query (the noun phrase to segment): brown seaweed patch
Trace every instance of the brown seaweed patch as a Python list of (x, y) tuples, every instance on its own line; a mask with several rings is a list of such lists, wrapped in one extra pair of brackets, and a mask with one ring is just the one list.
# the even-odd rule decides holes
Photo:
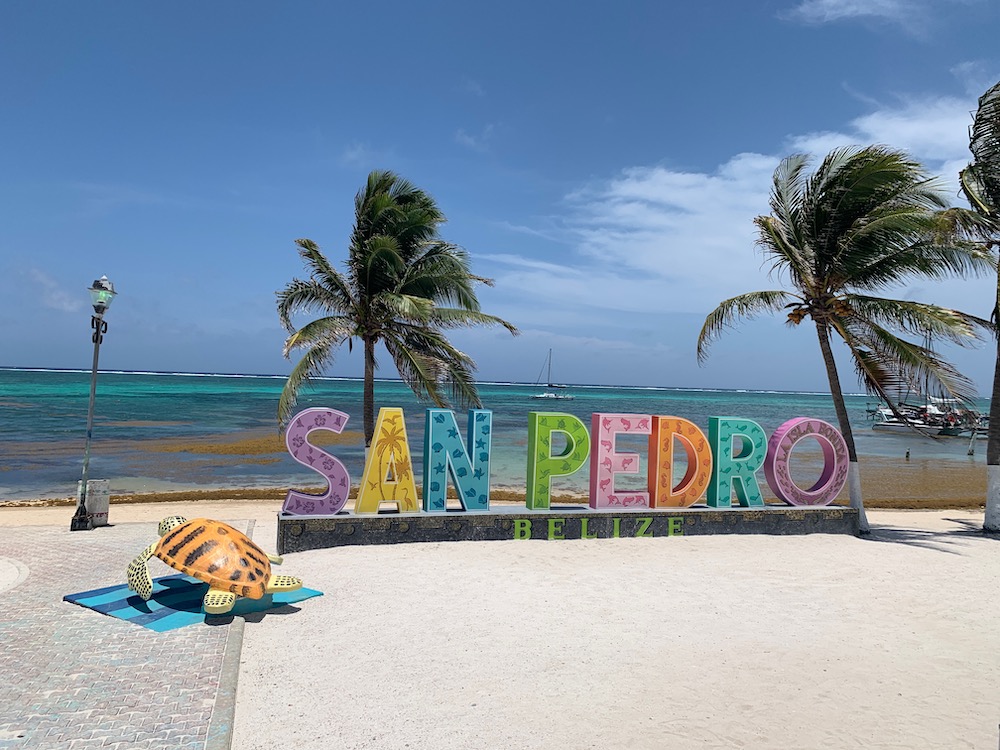
[[(263, 455), (287, 452), (284, 436), (270, 434), (252, 436), (229, 441), (218, 442), (207, 439), (192, 440), (181, 438), (176, 438), (152, 441), (141, 441), (140, 447), (151, 452), (249, 456), (254, 455)], [(359, 431), (346, 431), (339, 434), (324, 430), (312, 432), (308, 439), (311, 443), (318, 446), (333, 445), (350, 445), (363, 443), (363, 434)]]
[(119, 421), (102, 419), (97, 420), (104, 426), (123, 427), (149, 427), (172, 426), (182, 426), (194, 424), (188, 421), (171, 421), (167, 420), (163, 421), (153, 420), (121, 420)]

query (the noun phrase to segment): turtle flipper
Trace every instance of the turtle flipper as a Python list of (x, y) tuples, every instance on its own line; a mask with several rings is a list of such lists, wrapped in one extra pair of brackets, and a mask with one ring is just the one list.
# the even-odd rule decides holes
[(302, 588), (303, 583), (301, 579), (285, 575), (272, 575), (265, 589), (266, 594), (282, 592), (294, 591)]
[(127, 569), (127, 579), (129, 588), (137, 593), (144, 600), (149, 600), (152, 595), (153, 582), (148, 567), (148, 561), (153, 555), (158, 543), (154, 543), (142, 551), (129, 565)]
[(214, 588), (210, 588), (206, 594), (203, 601), (203, 608), (206, 613), (211, 614), (224, 614), (229, 612), (235, 604), (236, 598), (236, 593)]
[(277, 555), (267, 554), (267, 558), (271, 564), (276, 565), (281, 565), (283, 562), (283, 558)]

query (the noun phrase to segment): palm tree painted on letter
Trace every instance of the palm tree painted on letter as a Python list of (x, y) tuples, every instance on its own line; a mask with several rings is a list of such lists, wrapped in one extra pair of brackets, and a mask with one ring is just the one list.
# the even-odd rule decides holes
[[(962, 191), (982, 220), (978, 233), (991, 248), (1000, 248), (1000, 82), (979, 97), (979, 104), (970, 133), (970, 147), (974, 160), (960, 175)], [(984, 521), (984, 530), (1000, 533), (1000, 341), (998, 341), (991, 401), (987, 451), (988, 485)], [(1000, 275), (998, 275), (997, 292), (994, 302), (993, 321), (1000, 321)]]
[[(363, 418), (366, 446), (371, 444), (374, 431), (374, 375), (378, 365), (374, 352), (379, 341), (385, 346), (400, 375), (418, 397), (445, 408), (451, 399), (459, 406), (481, 406), (473, 376), (475, 362), (452, 345), (444, 334), (449, 330), (474, 326), (502, 326), (515, 335), (518, 330), (505, 320), (481, 312), (474, 286), (492, 281), (471, 274), (467, 251), (440, 238), (438, 232), (445, 218), (431, 196), (389, 171), (373, 171), (355, 198), (355, 222), (350, 239), (345, 275), (336, 270), (314, 242), (305, 238), (296, 241), (310, 276), (307, 280), (295, 279), (276, 295), (280, 320), (290, 334), (283, 347), (286, 358), (297, 349), (305, 352), (287, 379), (279, 401), (278, 418), (283, 424), (291, 415), (301, 386), (332, 364), (339, 346), (359, 338), (364, 348)], [(296, 329), (291, 320), (295, 312), (320, 312), (322, 316)]]
[(708, 315), (698, 338), (698, 361), (706, 361), (709, 343), (741, 319), (764, 313), (786, 312), (789, 326), (813, 319), (840, 428), (848, 447), (850, 503), (859, 510), (862, 531), (867, 531), (855, 445), (831, 344), (832, 335), (847, 344), (861, 383), (896, 409), (890, 392), (899, 387), (927, 383), (933, 388), (966, 402), (975, 396), (972, 383), (931, 349), (903, 338), (896, 332), (946, 340), (964, 346), (978, 340), (977, 327), (989, 327), (988, 321), (937, 305), (881, 297), (876, 294), (913, 276), (934, 278), (980, 271), (991, 267), (988, 254), (979, 246), (954, 240), (954, 218), (923, 169), (904, 154), (881, 146), (839, 149), (828, 154), (816, 170), (808, 174), (809, 158), (799, 154), (784, 159), (775, 171), (770, 201), (771, 215), (755, 217), (760, 244), (773, 273), (786, 274), (793, 289), (752, 292), (723, 301)]

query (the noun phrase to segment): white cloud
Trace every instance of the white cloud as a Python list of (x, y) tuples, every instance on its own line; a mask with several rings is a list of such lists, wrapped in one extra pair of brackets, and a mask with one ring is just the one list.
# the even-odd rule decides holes
[(41, 270), (33, 268), (28, 270), (27, 274), (38, 290), (38, 298), (43, 306), (47, 308), (65, 312), (78, 312), (84, 307), (81, 299), (82, 293), (70, 294), (53, 278)]
[(352, 166), (367, 166), (374, 160), (375, 154), (371, 148), (365, 144), (354, 142), (345, 147), (341, 155), (341, 159), (342, 163)]
[(767, 210), (768, 189), (777, 158), (758, 154), (739, 154), (710, 174), (674, 171), (664, 167), (641, 167), (628, 169), (612, 180), (585, 188), (569, 196), (573, 211), (566, 221), (579, 240), (578, 250), (595, 269), (590, 273), (622, 298), (618, 306), (626, 310), (639, 306), (666, 311), (704, 310), (707, 299), (742, 292), (748, 273), (759, 276), (760, 256), (754, 252), (755, 231), (751, 219)]
[(912, 34), (923, 37), (932, 37), (934, 14), (941, 12), (943, 5), (970, 4), (981, 0), (901, 0), (803, 0), (790, 10), (779, 14), (782, 19), (812, 24), (822, 24), (847, 20), (878, 21), (894, 24)]
[(940, 174), (946, 195), (957, 203), (957, 171), (968, 162), (967, 129), (976, 102), (970, 99), (925, 96), (905, 98), (889, 106), (878, 107), (848, 123), (844, 130), (790, 136), (781, 155), (746, 153), (736, 155), (711, 172), (680, 171), (664, 166), (629, 167), (615, 176), (580, 187), (567, 196), (568, 212), (553, 221), (571, 241), (575, 252), (563, 263), (514, 255), (491, 255), (488, 259), (499, 267), (494, 274), (499, 288), (515, 290), (533, 301), (520, 321), (524, 327), (550, 318), (560, 305), (572, 311), (578, 320), (594, 323), (613, 312), (660, 314), (684, 312), (705, 314), (721, 300), (750, 290), (782, 287), (782, 279), (769, 279), (763, 256), (756, 250), (753, 217), (766, 213), (773, 171), (783, 155), (803, 151), (820, 157), (835, 147), (850, 144), (884, 143), (909, 150), (933, 174)]
[(959, 98), (947, 96), (902, 97), (897, 104), (880, 107), (851, 121), (846, 132), (825, 132), (804, 134), (788, 138), (789, 150), (821, 155), (836, 147), (845, 145), (880, 143), (905, 150), (925, 165), (932, 173), (940, 176), (944, 191), (951, 196), (957, 195), (957, 173), (971, 158), (968, 148), (968, 128), (977, 105), (975, 98)]
[(481, 84), (477, 81), (468, 77), (462, 79), (460, 86), (460, 89), (465, 92), (473, 95), (477, 97), (485, 97), (486, 93)]
[(906, 22), (908, 16), (920, 8), (920, 4), (911, 0), (805, 0), (786, 14), (788, 18), (809, 23), (825, 23), (844, 19), (859, 18), (878, 18), (900, 23)]
[(949, 70), (964, 87), (966, 93), (978, 99), (986, 90), (995, 85), (1000, 78), (1000, 70), (996, 69), (995, 64), (980, 60), (964, 61), (954, 66)]
[(477, 151), (484, 152), (488, 150), (488, 146), (494, 131), (494, 124), (488, 124), (481, 130), (479, 134), (469, 134), (465, 130), (460, 128), (456, 133), (455, 138), (456, 142), (463, 146)]

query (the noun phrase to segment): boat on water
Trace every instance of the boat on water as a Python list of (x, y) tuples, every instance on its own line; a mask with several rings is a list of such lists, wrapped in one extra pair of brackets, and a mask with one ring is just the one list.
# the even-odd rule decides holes
[[(546, 383), (546, 387), (551, 390), (546, 390), (541, 393), (530, 396), (533, 399), (562, 400), (572, 400), (575, 396), (563, 391), (568, 386), (553, 384), (551, 375), (552, 365), (552, 350), (550, 347), (546, 361), (542, 370), (547, 372)], [(541, 383), (541, 372), (539, 376), (537, 383)]]
[(934, 437), (957, 437), (977, 439), (986, 439), (988, 435), (988, 417), (971, 410), (959, 408), (958, 403), (951, 399), (937, 398), (929, 398), (926, 404), (918, 405), (901, 402), (897, 405), (897, 410), (905, 419), (901, 419), (889, 406), (881, 405), (867, 410), (869, 417), (873, 421), (872, 430), (879, 432), (909, 434), (918, 433)]

